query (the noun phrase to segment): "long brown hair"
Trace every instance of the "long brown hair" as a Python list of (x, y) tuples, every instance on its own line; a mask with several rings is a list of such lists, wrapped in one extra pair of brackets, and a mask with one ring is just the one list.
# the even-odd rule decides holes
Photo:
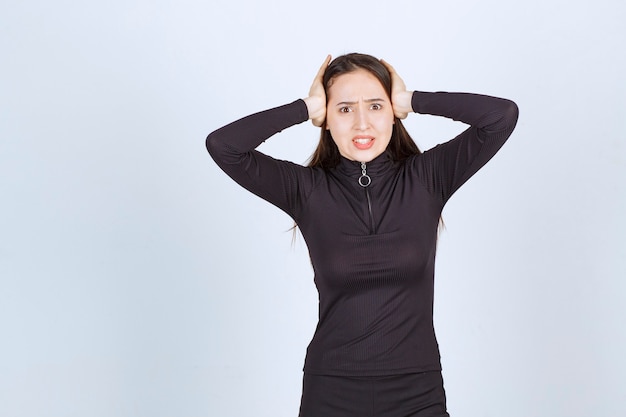
[[(323, 77), (323, 83), (327, 98), (328, 90), (338, 76), (361, 69), (368, 71), (378, 79), (385, 90), (390, 101), (392, 84), (390, 74), (386, 67), (377, 59), (369, 54), (351, 53), (336, 58), (328, 65)], [(321, 127), (320, 139), (316, 149), (309, 160), (308, 166), (330, 169), (338, 165), (340, 158), (340, 153), (324, 121)], [(396, 117), (392, 132), (392, 136), (386, 151), (390, 154), (391, 159), (395, 161), (402, 161), (410, 156), (422, 153), (419, 149), (403, 125), (400, 119)]]

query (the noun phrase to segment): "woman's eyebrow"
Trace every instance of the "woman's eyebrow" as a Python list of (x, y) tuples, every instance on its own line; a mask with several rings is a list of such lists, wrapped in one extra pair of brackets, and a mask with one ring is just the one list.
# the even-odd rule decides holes
[[(343, 101), (336, 104), (337, 106), (344, 105), (353, 105), (359, 103), (356, 101)], [(367, 103), (376, 102), (380, 102), (385, 101), (384, 99), (380, 98), (373, 98), (371, 99), (367, 99), (363, 101)]]

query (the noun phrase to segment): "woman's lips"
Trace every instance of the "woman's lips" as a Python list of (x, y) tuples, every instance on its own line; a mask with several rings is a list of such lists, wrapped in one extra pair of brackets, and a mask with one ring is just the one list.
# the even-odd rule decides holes
[(357, 149), (362, 150), (366, 150), (372, 147), (374, 142), (374, 137), (368, 136), (357, 136), (352, 139), (353, 143)]

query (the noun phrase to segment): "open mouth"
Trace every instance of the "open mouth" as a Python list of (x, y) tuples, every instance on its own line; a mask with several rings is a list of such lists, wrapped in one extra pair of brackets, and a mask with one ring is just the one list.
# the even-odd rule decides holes
[(374, 141), (374, 137), (368, 136), (360, 136), (353, 138), (353, 140), (352, 140), (356, 148), (362, 150), (368, 149), (373, 145)]

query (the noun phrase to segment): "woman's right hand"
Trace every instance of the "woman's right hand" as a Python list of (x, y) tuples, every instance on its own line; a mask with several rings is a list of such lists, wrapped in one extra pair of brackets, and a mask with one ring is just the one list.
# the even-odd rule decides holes
[(304, 99), (304, 101), (307, 107), (309, 117), (314, 125), (319, 127), (324, 123), (326, 115), (326, 99), (325, 90), (323, 84), (323, 77), (332, 57), (328, 55), (319, 70), (311, 86), (308, 97)]

